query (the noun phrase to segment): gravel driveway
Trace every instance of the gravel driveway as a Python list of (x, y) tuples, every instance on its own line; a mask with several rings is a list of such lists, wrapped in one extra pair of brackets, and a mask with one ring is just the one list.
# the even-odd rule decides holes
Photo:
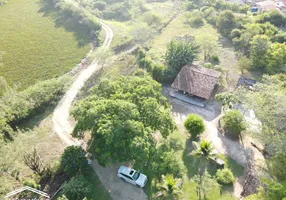
[(117, 171), (120, 166), (120, 164), (113, 164), (106, 167), (105, 168), (100, 166), (96, 160), (94, 160), (92, 164), (92, 166), (96, 172), (100, 180), (105, 187), (111, 195), (112, 199), (117, 200), (146, 200), (147, 198), (146, 194), (144, 193), (143, 189), (140, 188), (133, 185), (122, 180), (117, 177)]

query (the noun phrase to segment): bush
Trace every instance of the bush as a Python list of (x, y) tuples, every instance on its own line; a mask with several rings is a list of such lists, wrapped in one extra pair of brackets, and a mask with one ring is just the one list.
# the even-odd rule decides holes
[(230, 184), (234, 182), (235, 180), (234, 176), (230, 169), (226, 168), (222, 169), (217, 170), (216, 174), (216, 178), (219, 183), (224, 184)]
[(226, 10), (221, 13), (218, 18), (217, 23), (218, 28), (222, 35), (229, 37), (232, 30), (235, 28), (236, 24), (236, 18), (233, 12), (229, 10)]
[(38, 112), (41, 109), (45, 109), (47, 106), (52, 105), (63, 95), (66, 88), (66, 84), (69, 83), (70, 79), (64, 78), (57, 79), (52, 79), (45, 81), (39, 82), (33, 86), (32, 86), (21, 92), (11, 91), (1, 98), (0, 99), (0, 108), (1, 106), (0, 115), (0, 133), (4, 134), (11, 133), (14, 128), (23, 120), (24, 120)]
[(26, 187), (27, 186), (37, 189), (39, 189), (40, 185), (39, 187), (39, 183), (38, 185), (35, 180), (31, 178), (28, 178), (24, 180), (23, 183)]
[(244, 131), (246, 128), (246, 123), (244, 117), (241, 113), (240, 111), (236, 110), (231, 110), (225, 114), (222, 119), (223, 126), (226, 132), (236, 139), (239, 138), (240, 135), (242, 131)]
[(193, 137), (197, 137), (202, 133), (204, 132), (205, 128), (204, 122), (202, 117), (198, 115), (194, 114), (190, 114), (187, 118), (184, 123), (184, 125), (189, 132)]
[(219, 62), (219, 57), (217, 55), (213, 55), (211, 58), (212, 61), (215, 62)]
[(130, 5), (127, 1), (126, 2), (118, 3), (113, 4), (108, 7), (108, 8), (103, 11), (103, 17), (106, 19), (112, 19), (120, 21), (126, 21), (131, 19), (131, 15), (129, 11)]
[(197, 10), (196, 10), (191, 13), (192, 14), (187, 15), (187, 20), (188, 24), (189, 24), (194, 27), (198, 27), (204, 25), (204, 18), (203, 13)]
[(285, 19), (284, 15), (280, 13), (280, 12), (276, 10), (271, 10), (273, 11), (266, 12), (259, 16), (258, 17), (258, 22), (262, 23), (269, 22), (274, 25), (278, 27), (279, 27), (285, 24)]
[(61, 167), (66, 174), (70, 176), (73, 176), (79, 173), (82, 173), (86, 171), (89, 167), (87, 160), (85, 156), (86, 152), (79, 146), (70, 146), (65, 149), (63, 154), (61, 157)]
[(82, 200), (86, 197), (89, 200), (92, 194), (92, 185), (84, 176), (80, 175), (81, 176), (74, 177), (67, 183), (63, 185), (63, 194), (70, 200)]
[(102, 1), (98, 1), (94, 3), (94, 8), (96, 8), (101, 11), (105, 9), (107, 5), (106, 2)]
[(236, 38), (240, 38), (240, 37), (242, 33), (243, 32), (239, 29), (233, 29), (231, 32), (231, 37), (232, 39)]

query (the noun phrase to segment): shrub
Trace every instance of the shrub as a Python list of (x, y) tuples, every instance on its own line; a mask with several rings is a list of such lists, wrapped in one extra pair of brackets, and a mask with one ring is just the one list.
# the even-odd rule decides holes
[(202, 117), (198, 115), (194, 114), (190, 114), (187, 118), (184, 123), (184, 125), (189, 132), (193, 137), (197, 137), (202, 133), (204, 132), (205, 128), (204, 122)]
[(11, 91), (1, 98), (0, 99), (0, 107), (2, 108), (0, 111), (0, 134), (8, 134), (12, 132), (12, 128), (15, 128), (17, 124), (31, 116), (37, 112), (41, 109), (45, 109), (48, 105), (53, 105), (63, 94), (66, 88), (67, 83), (71, 80), (67, 78), (60, 78), (58, 79), (51, 79), (46, 81), (42, 81), (32, 86), (21, 92)]
[(219, 62), (219, 57), (217, 55), (213, 55), (211, 58), (212, 61), (215, 62)]
[(94, 3), (94, 8), (96, 8), (101, 11), (105, 9), (107, 5), (106, 2), (102, 1), (98, 1)]
[(235, 180), (234, 176), (230, 169), (226, 168), (222, 169), (217, 170), (216, 174), (216, 178), (219, 183), (224, 184), (230, 184), (234, 182)]
[(240, 29), (233, 29), (231, 32), (231, 37), (232, 39), (237, 38), (239, 38), (241, 36), (242, 32)]
[(269, 22), (274, 25), (278, 27), (283, 25), (285, 23), (285, 19), (284, 15), (280, 13), (280, 12), (276, 10), (271, 10), (273, 11), (266, 12), (259, 16), (258, 17), (258, 22), (262, 23)]
[(165, 69), (164, 65), (160, 64), (154, 64), (153, 67), (152, 75), (153, 79), (161, 83), (162, 82), (163, 82), (164, 71)]
[(222, 34), (223, 35), (228, 37), (229, 36), (230, 36), (231, 31), (235, 28), (236, 24), (236, 18), (233, 12), (228, 10), (224, 11), (219, 15), (217, 22), (217, 25), (219, 30)]
[(67, 175), (72, 176), (73, 176), (80, 172), (85, 172), (89, 167), (87, 160), (85, 156), (86, 152), (79, 146), (70, 146), (65, 149), (63, 154), (61, 157), (61, 166), (63, 170)]
[(27, 186), (37, 189), (39, 189), (39, 186), (34, 179), (30, 178), (28, 178), (24, 180), (23, 183), (26, 187)]
[(84, 176), (80, 175), (81, 176), (74, 177), (67, 183), (63, 185), (63, 194), (70, 200), (81, 200), (85, 198), (85, 197), (89, 199), (91, 197), (92, 193), (92, 185)]
[(246, 128), (246, 123), (244, 117), (241, 113), (240, 111), (236, 110), (232, 110), (228, 112), (222, 117), (223, 126), (226, 132), (236, 139), (239, 138), (240, 135), (242, 131), (244, 131)]
[(189, 24), (194, 27), (198, 27), (204, 25), (204, 20), (203, 13), (197, 10), (196, 10), (191, 13), (192, 14), (187, 15), (187, 20), (188, 24)]
[(161, 18), (157, 15), (150, 12), (146, 12), (148, 13), (145, 13), (143, 17), (144, 17), (144, 21), (149, 25), (147, 26), (153, 26), (151, 25), (159, 26), (161, 23)]

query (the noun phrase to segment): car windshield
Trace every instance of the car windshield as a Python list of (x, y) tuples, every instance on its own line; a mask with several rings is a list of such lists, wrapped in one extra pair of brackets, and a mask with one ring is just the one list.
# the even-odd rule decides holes
[(135, 180), (137, 180), (139, 178), (140, 174), (139, 172), (135, 172), (133, 176), (131, 177)]

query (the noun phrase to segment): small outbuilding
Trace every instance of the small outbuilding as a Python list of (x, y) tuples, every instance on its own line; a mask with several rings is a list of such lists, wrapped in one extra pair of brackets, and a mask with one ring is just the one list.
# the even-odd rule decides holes
[(181, 91), (182, 91), (191, 95), (205, 99), (209, 99), (217, 83), (221, 73), (214, 70), (202, 67), (198, 65), (185, 65), (178, 74), (175, 80), (171, 86), (174, 90)]

